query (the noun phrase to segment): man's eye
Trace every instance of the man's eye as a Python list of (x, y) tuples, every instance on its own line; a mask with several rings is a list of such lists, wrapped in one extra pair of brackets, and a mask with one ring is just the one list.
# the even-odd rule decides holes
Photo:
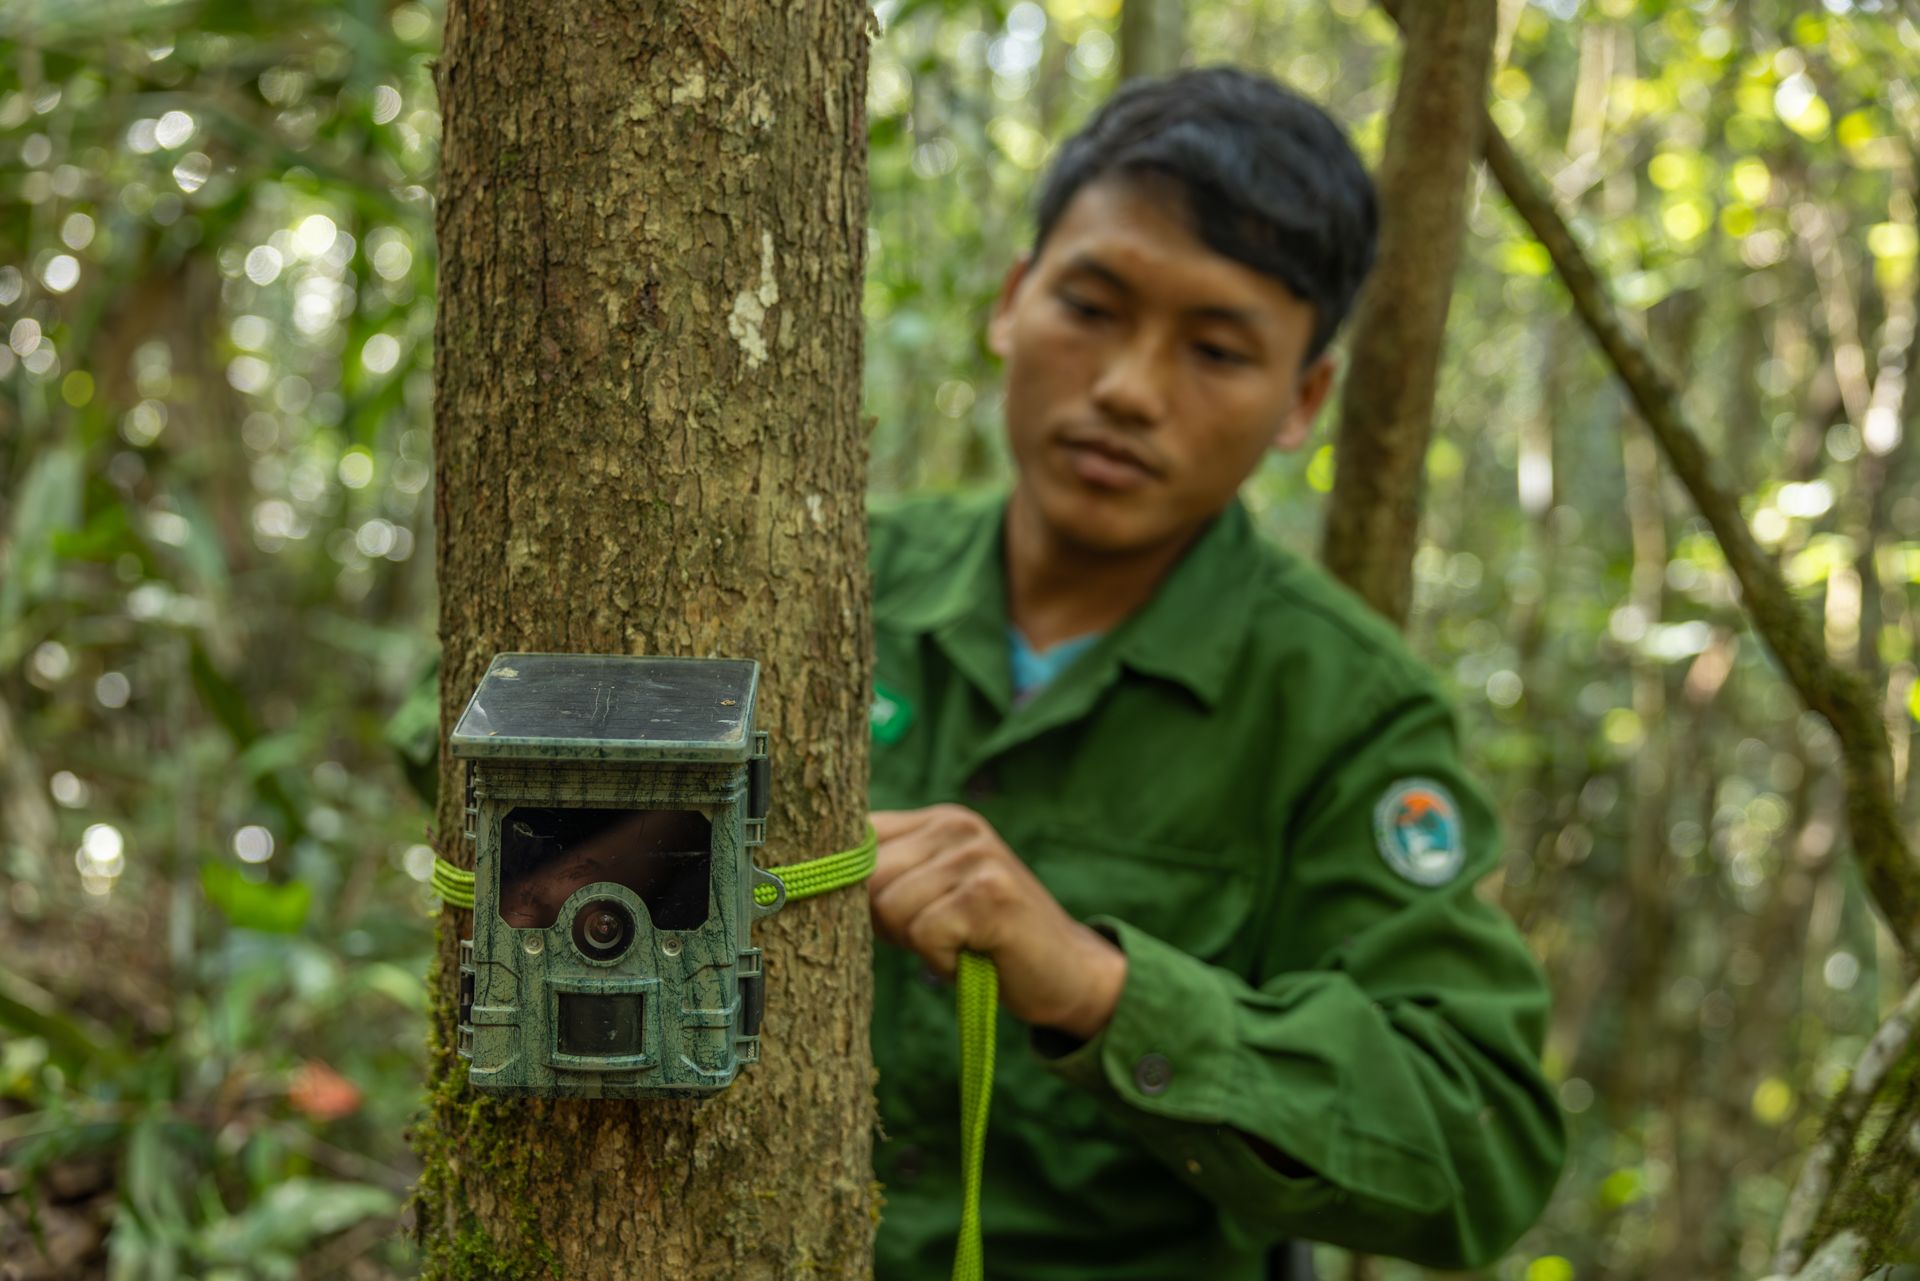
[(1089, 319), (1104, 318), (1110, 316), (1111, 312), (1104, 308), (1064, 292), (1057, 295), (1062, 304), (1077, 315)]
[(1243, 365), (1252, 363), (1247, 357), (1237, 352), (1209, 344), (1196, 344), (1196, 350), (1210, 361), (1221, 364), (1232, 365)]

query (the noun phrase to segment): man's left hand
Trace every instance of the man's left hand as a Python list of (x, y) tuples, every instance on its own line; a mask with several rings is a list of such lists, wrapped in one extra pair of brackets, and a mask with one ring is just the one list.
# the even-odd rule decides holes
[(876, 870), (868, 883), (873, 924), (882, 937), (915, 953), (944, 978), (953, 975), (961, 950), (984, 954), (997, 965), (1001, 1002), (1020, 1020), (1088, 1040), (1107, 1026), (1127, 975), (1125, 954), (1107, 938), (1070, 916), (979, 813), (951, 803), (915, 810), (874, 812), (871, 817), (879, 839)]

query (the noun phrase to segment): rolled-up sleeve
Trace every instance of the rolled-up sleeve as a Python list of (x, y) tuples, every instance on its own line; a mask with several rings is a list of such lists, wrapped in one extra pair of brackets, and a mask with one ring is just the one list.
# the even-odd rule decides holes
[[(1256, 981), (1192, 957), (1120, 919), (1092, 918), (1128, 955), (1128, 977), (1110, 1023), (1095, 1039), (1072, 1047), (1035, 1039), (1051, 1070), (1095, 1094), (1179, 1175), (1253, 1231), (1309, 1238), (1446, 1268), (1476, 1267), (1493, 1259), (1538, 1217), (1565, 1155), (1563, 1123), (1539, 1063), (1548, 1002), (1544, 981), (1513, 924), (1476, 894), (1474, 884), (1498, 860), (1499, 838), (1486, 796), (1459, 766), (1454, 718), (1435, 690), (1424, 688), (1395, 698), (1319, 770), (1310, 789), (1283, 814), (1286, 864), (1267, 914)], [(1455, 824), (1413, 857), (1393, 846), (1395, 806), (1411, 795), (1452, 809)]]

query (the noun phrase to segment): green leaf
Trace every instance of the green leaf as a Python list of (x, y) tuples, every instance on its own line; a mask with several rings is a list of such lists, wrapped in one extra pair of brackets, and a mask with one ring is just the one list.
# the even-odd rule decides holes
[(111, 561), (121, 554), (138, 547), (124, 507), (116, 505), (102, 509), (77, 530), (56, 530), (49, 536), (49, 545), (54, 556), (64, 559), (97, 562)]
[(427, 1006), (425, 982), (419, 970), (405, 967), (388, 962), (375, 962), (359, 966), (354, 973), (354, 990), (382, 995), (409, 1010), (424, 1014)]
[(229, 587), (229, 576), (226, 555), (214, 518), (202, 502), (185, 486), (177, 486), (170, 491), (173, 509), (187, 521), (188, 537), (179, 550), (187, 565), (208, 591), (216, 595), (225, 595)]
[(437, 763), (439, 744), (439, 658), (437, 653), (383, 728), (383, 739), (401, 758), (406, 777), (422, 800), (430, 806), (436, 803), (438, 778)]
[(149, 1227), (158, 1228), (163, 1235), (172, 1235), (185, 1227), (186, 1223), (178, 1191), (178, 1160), (170, 1150), (160, 1121), (152, 1116), (135, 1123), (129, 1134), (123, 1164), (123, 1193)]
[(107, 1032), (90, 1030), (76, 1015), (62, 1009), (56, 997), (20, 976), (0, 967), (0, 1026), (46, 1041), (51, 1058), (70, 1070), (94, 1064), (113, 1070), (126, 1062)]
[(302, 728), (286, 732), (264, 735), (254, 740), (240, 755), (236, 763), (237, 768), (249, 779), (259, 779), (296, 765), (309, 758), (314, 750), (313, 736)]
[(301, 881), (286, 884), (258, 883), (247, 880), (240, 870), (226, 863), (210, 862), (201, 866), (201, 883), (209, 901), (236, 926), (270, 933), (289, 934), (297, 932), (304, 923), (311, 907), (312, 888)]
[(0, 630), (17, 620), (27, 604), (48, 590), (58, 555), (53, 541), (57, 534), (77, 529), (82, 522), (83, 462), (79, 449), (71, 444), (52, 448), (34, 461), (13, 498), (15, 509), (10, 537), (11, 545), (4, 581), (0, 581)]
[(278, 1184), (240, 1214), (213, 1224), (204, 1235), (203, 1248), (210, 1257), (238, 1263), (257, 1259), (263, 1255), (297, 1256), (311, 1243), (374, 1216), (395, 1214), (399, 1199), (386, 1189), (366, 1184), (297, 1178)]
[[(189, 663), (193, 681), (207, 709), (226, 730), (238, 750), (244, 754), (258, 740), (259, 732), (245, 694), (219, 670), (204, 646), (196, 637), (190, 650)], [(305, 834), (306, 828), (301, 809), (277, 773), (263, 772), (254, 778), (257, 795), (278, 813), (284, 838), (289, 845)]]
[(206, 708), (227, 731), (237, 747), (243, 750), (253, 742), (258, 733), (243, 693), (220, 672), (203, 646), (196, 641), (190, 653), (190, 667), (194, 683), (199, 690)]

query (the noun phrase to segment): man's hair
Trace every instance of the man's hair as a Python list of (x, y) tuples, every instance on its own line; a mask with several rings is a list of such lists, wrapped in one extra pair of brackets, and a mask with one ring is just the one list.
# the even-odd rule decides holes
[(1052, 228), (1080, 188), (1111, 175), (1163, 175), (1184, 189), (1188, 222), (1211, 250), (1282, 282), (1315, 310), (1315, 329), (1305, 359), (1311, 361), (1325, 349), (1349, 310), (1374, 260), (1378, 212), (1373, 184), (1338, 125), (1320, 107), (1265, 77), (1222, 65), (1130, 81), (1115, 92), (1084, 128), (1061, 145), (1037, 191), (1034, 255), (1037, 259)]

